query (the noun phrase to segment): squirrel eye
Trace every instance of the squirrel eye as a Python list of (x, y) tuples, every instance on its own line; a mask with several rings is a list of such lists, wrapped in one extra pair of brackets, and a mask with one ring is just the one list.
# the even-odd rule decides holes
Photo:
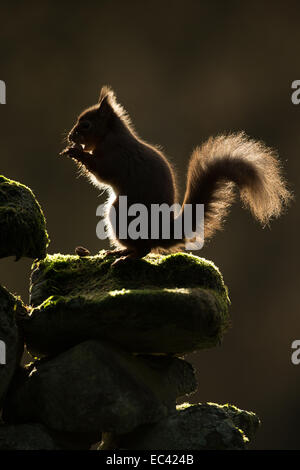
[(90, 121), (86, 120), (82, 121), (81, 121), (79, 125), (80, 129), (84, 130), (88, 130), (91, 126), (91, 125)]

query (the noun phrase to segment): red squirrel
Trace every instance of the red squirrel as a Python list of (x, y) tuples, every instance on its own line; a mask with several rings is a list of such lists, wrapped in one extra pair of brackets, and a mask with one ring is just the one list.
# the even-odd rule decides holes
[[(68, 135), (68, 147), (60, 154), (71, 157), (96, 184), (112, 187), (115, 198), (109, 205), (115, 208), (118, 220), (119, 196), (127, 196), (128, 205), (137, 203), (144, 204), (148, 209), (153, 204), (167, 204), (171, 207), (176, 201), (176, 186), (174, 172), (169, 162), (160, 150), (142, 140), (134, 130), (129, 118), (122, 106), (117, 102), (114, 92), (105, 85), (101, 90), (98, 103), (82, 112)], [(187, 186), (182, 208), (182, 214), (189, 203), (192, 207), (193, 221), (193, 229), (196, 229), (195, 208), (197, 204), (204, 204), (204, 221), (205, 239), (210, 238), (216, 230), (220, 230), (228, 210), (234, 199), (234, 186), (238, 187), (242, 202), (262, 225), (266, 225), (271, 218), (279, 216), (284, 208), (292, 197), (281, 174), (280, 164), (273, 151), (260, 142), (248, 138), (244, 133), (239, 133), (211, 137), (192, 152), (187, 173)], [(171, 220), (170, 238), (166, 239), (160, 236), (154, 239), (150, 236), (146, 239), (120, 238), (115, 225), (111, 237), (118, 249), (111, 251), (120, 259), (141, 258), (153, 250), (162, 249), (166, 250), (181, 249), (185, 241), (184, 235), (181, 240), (174, 237), (174, 216)]]

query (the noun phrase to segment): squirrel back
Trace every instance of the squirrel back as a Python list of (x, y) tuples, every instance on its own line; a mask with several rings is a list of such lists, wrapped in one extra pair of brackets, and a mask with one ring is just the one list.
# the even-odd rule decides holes
[[(148, 208), (154, 204), (175, 204), (176, 189), (173, 169), (161, 151), (145, 142), (137, 136), (124, 109), (117, 103), (114, 93), (107, 87), (102, 87), (99, 103), (83, 112), (68, 136), (69, 145), (62, 153), (74, 159), (87, 174), (100, 184), (104, 183), (113, 188), (116, 197), (112, 205), (118, 214), (120, 195), (127, 195), (129, 204), (142, 203)], [(235, 194), (234, 187), (238, 187), (243, 204), (249, 208), (255, 218), (265, 226), (271, 218), (279, 216), (292, 197), (287, 187), (281, 172), (280, 164), (274, 152), (263, 144), (247, 137), (244, 132), (209, 138), (202, 146), (196, 148), (192, 154), (188, 167), (186, 191), (180, 218), (189, 204), (192, 208), (193, 230), (197, 229), (196, 206), (204, 203), (204, 221), (205, 239), (209, 238), (218, 230), (222, 228), (223, 222), (234, 199)], [(128, 237), (120, 240), (115, 229), (114, 237), (124, 249), (118, 251), (130, 257), (141, 257), (156, 248), (171, 249), (184, 243), (185, 239), (178, 240), (174, 236), (174, 223), (176, 219), (170, 219), (171, 229), (169, 240), (161, 237), (144, 239)]]

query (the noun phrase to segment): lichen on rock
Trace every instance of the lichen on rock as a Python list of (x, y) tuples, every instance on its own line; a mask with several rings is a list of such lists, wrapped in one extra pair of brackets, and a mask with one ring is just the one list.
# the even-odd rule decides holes
[(31, 189), (20, 183), (9, 179), (0, 175), (0, 258), (14, 256), (18, 259), (22, 257), (28, 257), (34, 259), (40, 259), (44, 258), (46, 254), (46, 250), (49, 240), (46, 228), (45, 219), (42, 210)]
[(220, 273), (213, 263), (192, 255), (181, 253), (166, 256), (158, 255), (149, 255), (141, 260), (128, 261), (122, 265), (112, 266), (114, 257), (106, 256), (106, 252), (101, 252), (96, 256), (83, 258), (67, 255), (49, 255), (42, 261), (35, 263), (32, 275), (31, 292), (31, 302), (34, 307), (29, 317), (24, 322), (25, 341), (29, 350), (36, 356), (54, 354), (85, 340), (90, 339), (111, 340), (126, 350), (139, 353), (165, 353), (180, 354), (199, 349), (211, 347), (219, 344), (229, 323), (228, 312), (229, 301), (226, 288)]

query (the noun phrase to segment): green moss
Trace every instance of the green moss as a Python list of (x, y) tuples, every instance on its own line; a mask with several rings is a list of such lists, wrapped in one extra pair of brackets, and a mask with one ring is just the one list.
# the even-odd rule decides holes
[(16, 256), (16, 260), (22, 257), (36, 258), (40, 259), (46, 256), (46, 248), (49, 242), (44, 216), (40, 206), (31, 190), (22, 184), (11, 180), (0, 175), (0, 258), (10, 256)]
[[(67, 297), (80, 296), (81, 292), (85, 297), (98, 298), (106, 295), (110, 291), (164, 288), (184, 288), (199, 287), (212, 290), (220, 294), (226, 303), (229, 302), (227, 291), (218, 268), (210, 261), (189, 254), (179, 253), (165, 256), (151, 254), (143, 259), (129, 262), (112, 267), (111, 265), (115, 258), (111, 256), (107, 257), (105, 251), (101, 251), (97, 256), (81, 258), (77, 256), (56, 254), (50, 255), (33, 265), (33, 270), (38, 272), (39, 279), (43, 276), (43, 285), (39, 282), (38, 291), (35, 290), (33, 281), (32, 304), (37, 305), (41, 303), (51, 295)], [(101, 288), (98, 284), (101, 279)]]
[(228, 312), (229, 301), (226, 288), (220, 273), (213, 263), (195, 256), (182, 253), (164, 256), (151, 254), (141, 260), (133, 260), (112, 267), (115, 258), (102, 251), (97, 256), (81, 258), (77, 256), (56, 254), (47, 256), (44, 260), (34, 263), (33, 268), (31, 290), (31, 302), (34, 308), (25, 326), (27, 346), (34, 355), (57, 353), (81, 341), (89, 339), (110, 339), (130, 351), (141, 353), (172, 353), (177, 354), (218, 345), (229, 323)]

